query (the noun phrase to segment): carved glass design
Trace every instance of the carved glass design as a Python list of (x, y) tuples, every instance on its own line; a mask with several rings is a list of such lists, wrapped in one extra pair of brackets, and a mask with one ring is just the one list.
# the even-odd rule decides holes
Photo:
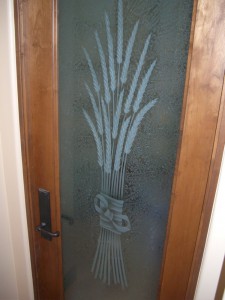
[(182, 0), (160, 1), (156, 0), (104, 1), (60, 0), (59, 5), (59, 45), (60, 143), (62, 227), (65, 292), (66, 299), (156, 299), (164, 244), (170, 197), (179, 131), (179, 124), (186, 67), (192, 8), (192, 1)]

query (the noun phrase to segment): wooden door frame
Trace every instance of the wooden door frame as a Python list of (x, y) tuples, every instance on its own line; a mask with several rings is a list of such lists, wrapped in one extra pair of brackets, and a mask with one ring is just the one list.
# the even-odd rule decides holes
[[(159, 299), (192, 299), (195, 289), (218, 178), (218, 174), (222, 156), (221, 151), (224, 145), (225, 128), (224, 123), (224, 106), (225, 98), (222, 92), (225, 61), (225, 54), (221, 51), (225, 37), (224, 26), (225, 14), (224, 10), (225, 0), (194, 0), (194, 7), (188, 60), (180, 132), (180, 140), (175, 171), (162, 270)], [(48, 189), (51, 193), (51, 207), (53, 223), (53, 230), (61, 230), (59, 191), (58, 102), (58, 72), (57, 49), (57, 0), (14, 0), (15, 14), (18, 85), (23, 163), (28, 223), (35, 296), (36, 299), (63, 299), (62, 259), (61, 252), (61, 237), (49, 242), (43, 239), (34, 229), (39, 222), (38, 199), (37, 188), (42, 187)], [(176, 228), (182, 224), (179, 232)], [(45, 129), (40, 135), (41, 128)], [(48, 124), (47, 130), (44, 124)]]
[[(58, 107), (57, 103), (58, 95), (58, 72), (57, 49), (57, 1), (34, 0), (34, 1), (15, 0), (14, 3), (16, 38), (16, 47), (18, 86), (19, 107), (21, 134), (22, 154), (27, 214), (32, 268), (35, 299), (50, 299), (54, 300), (63, 299), (62, 257), (61, 240), (61, 236), (54, 239), (50, 242), (42, 238), (35, 228), (40, 222), (38, 199), (38, 188), (40, 187), (50, 191), (51, 205), (52, 231), (61, 230), (59, 188), (59, 172), (58, 121)], [(44, 126), (47, 122), (48, 127)]]

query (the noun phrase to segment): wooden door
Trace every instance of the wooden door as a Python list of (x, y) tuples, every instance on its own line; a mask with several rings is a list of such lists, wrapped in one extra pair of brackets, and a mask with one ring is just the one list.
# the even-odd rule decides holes
[[(180, 139), (173, 185), (163, 262), (159, 295), (159, 299), (192, 299), (196, 283), (203, 245), (213, 199), (213, 192), (209, 195), (216, 185), (216, 180), (211, 180), (212, 173), (217, 176), (215, 168), (220, 163), (221, 155), (221, 146), (224, 142), (222, 127), (224, 97), (222, 93), (225, 59), (225, 53), (223, 49), (223, 42), (225, 38), (225, 0), (196, 0), (194, 3), (188, 60), (187, 66), (182, 115), (180, 129)], [(42, 238), (35, 228), (40, 222), (38, 199), (38, 188), (42, 187), (51, 192), (51, 209), (52, 231), (61, 230), (59, 184), (58, 100), (58, 65), (57, 42), (58, 25), (57, 20), (57, 0), (34, 1), (15, 0), (15, 12), (19, 100), (23, 158), (30, 243), (35, 294), (36, 299), (63, 299), (63, 288), (61, 238), (53, 238), (51, 242)]]

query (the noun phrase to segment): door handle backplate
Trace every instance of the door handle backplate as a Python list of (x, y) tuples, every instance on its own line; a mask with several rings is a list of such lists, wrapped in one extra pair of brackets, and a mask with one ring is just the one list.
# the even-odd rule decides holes
[(40, 188), (39, 188), (38, 192), (39, 200), (40, 220), (40, 225), (36, 226), (35, 229), (36, 231), (40, 232), (41, 236), (46, 239), (50, 241), (51, 241), (53, 237), (59, 237), (60, 234), (59, 231), (53, 232), (51, 230), (51, 218), (50, 199), (50, 192), (44, 189)]

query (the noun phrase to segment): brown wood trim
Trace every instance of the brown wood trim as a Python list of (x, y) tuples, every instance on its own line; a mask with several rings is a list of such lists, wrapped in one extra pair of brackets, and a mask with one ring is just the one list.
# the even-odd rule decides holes
[(219, 112), (221, 91), (222, 86), (225, 57), (221, 50), (223, 46), (221, 41), (224, 40), (224, 21), (225, 17), (223, 8), (225, 4), (224, 0), (212, 1), (207, 1), (199, 0), (197, 6), (197, 13), (193, 44), (192, 57), (190, 67), (190, 76), (188, 82), (186, 110), (184, 110), (183, 119), (181, 143), (180, 149), (178, 155), (171, 202), (170, 213), (167, 235), (160, 293), (159, 299), (172, 299), (176, 300), (185, 299), (199, 227), (210, 166)]
[(182, 108), (180, 125), (180, 129), (179, 144), (177, 154), (178, 152), (175, 170), (175, 174), (178, 166), (179, 156), (182, 138), (182, 134), (184, 125), (184, 121), (187, 103), (187, 100), (189, 85), (190, 74), (192, 57), (193, 51), (194, 35), (196, 22), (197, 13), (197, 9), (198, 1), (200, 0), (193, 0), (193, 4), (192, 17), (190, 34), (189, 45), (188, 55), (186, 71), (185, 83), (184, 87), (183, 100)]
[(21, 144), (22, 154), (23, 168), (23, 172), (25, 192), (26, 208), (28, 228), (29, 244), (31, 255), (31, 262), (33, 277), (34, 297), (38, 300), (37, 276), (35, 276), (36, 265), (35, 244), (32, 227), (34, 223), (33, 221), (32, 206), (30, 201), (31, 197), (30, 188), (29, 166), (29, 162), (27, 150), (28, 150), (27, 139), (27, 128), (25, 120), (26, 112), (26, 107), (25, 103), (26, 91), (24, 79), (24, 68), (25, 70), (23, 55), (24, 53), (22, 45), (23, 26), (23, 22), (21, 21), (23, 17), (23, 11), (21, 8), (22, 5), (19, 0), (14, 0), (14, 11), (15, 29), (16, 51), (17, 77), (18, 97), (20, 126)]
[[(59, 164), (58, 159), (59, 155), (58, 142), (58, 74), (57, 39), (57, 0), (26, 1), (20, 0), (14, 0), (15, 12), (16, 41), (17, 59), (17, 65), (20, 121), (24, 178), (25, 184), (26, 204), (28, 219), (29, 236), (35, 296), (35, 299), (55, 299), (63, 299), (62, 261), (61, 248), (61, 237), (54, 239), (50, 242), (40, 237), (39, 233), (35, 232), (35, 227), (40, 223), (37, 188), (41, 187), (50, 191), (51, 195), (52, 231), (60, 229), (59, 175)], [(45, 126), (46, 122), (49, 126)], [(42, 135), (38, 134), (42, 131)]]
[[(59, 61), (58, 56), (58, 0), (53, 0), (53, 35), (52, 39), (54, 47), (53, 48), (53, 100), (54, 98), (53, 105), (53, 117), (54, 115), (53, 124), (54, 122), (53, 134), (54, 134), (53, 138), (54, 146), (53, 144), (54, 152), (54, 173), (55, 175), (54, 180), (55, 188), (54, 186), (55, 192), (55, 214), (54, 219), (56, 222), (56, 229), (59, 229), (62, 233), (61, 220), (61, 213), (60, 190), (60, 168), (59, 147), (60, 143), (59, 142), (59, 97), (58, 89), (59, 90), (58, 84), (59, 82), (58, 77), (58, 72), (59, 68), (58, 65)], [(63, 275), (62, 258), (62, 244), (60, 239), (58, 245), (60, 258), (60, 262), (58, 271), (61, 276), (61, 280)], [(61, 287), (63, 290), (63, 283), (61, 282), (62, 286)], [(62, 290), (61, 292), (63, 295), (64, 293)], [(63, 299), (64, 297), (62, 294), (61, 296)]]
[(225, 142), (225, 77), (224, 75), (223, 88), (221, 98), (221, 102), (219, 115), (216, 133), (213, 152), (212, 155), (210, 170), (208, 180), (203, 209), (199, 228), (198, 233), (198, 238), (196, 244), (191, 273), (190, 275), (187, 293), (187, 299), (193, 299), (195, 291), (199, 273), (206, 240), (212, 211), (220, 170)]
[(182, 138), (184, 122), (185, 112), (186, 111), (187, 99), (189, 83), (191, 64), (193, 49), (194, 34), (196, 21), (197, 9), (198, 0), (194, 0), (193, 4), (192, 17), (191, 28), (190, 33), (189, 46), (187, 64), (186, 69), (186, 73), (184, 89), (183, 98), (182, 110), (181, 115), (179, 135), (179, 139), (178, 143), (176, 160), (174, 173), (173, 184), (170, 202), (170, 209), (168, 219), (166, 237), (164, 248), (162, 264), (160, 279), (159, 291), (160, 293), (161, 288), (164, 269), (166, 254), (168, 242), (172, 213), (172, 209), (174, 202), (175, 198), (172, 195), (174, 194), (174, 190), (176, 185), (175, 181), (176, 181), (179, 163), (179, 159), (180, 155)]
[(222, 300), (224, 294), (225, 288), (225, 259), (224, 259), (221, 272), (220, 275), (219, 282), (217, 288), (215, 299), (216, 300)]

